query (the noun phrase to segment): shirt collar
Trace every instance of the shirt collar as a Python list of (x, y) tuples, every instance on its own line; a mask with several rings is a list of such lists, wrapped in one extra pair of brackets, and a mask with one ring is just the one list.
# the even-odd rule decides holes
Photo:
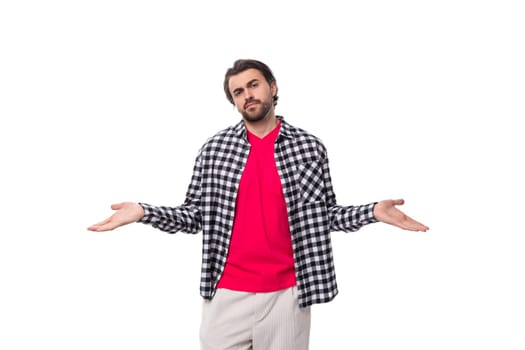
[(281, 120), (281, 125), (279, 133), (278, 140), (282, 137), (287, 138), (293, 138), (294, 134), (294, 130), (292, 126), (286, 122), (282, 116), (277, 116), (278, 119)]
[[(281, 122), (281, 125), (279, 133), (277, 140), (281, 139), (282, 137), (287, 138), (292, 138), (293, 136), (293, 127), (285, 121), (283, 117), (281, 116), (276, 116), (278, 120), (282, 121)], [(240, 122), (236, 124), (233, 128), (233, 130), (236, 136), (243, 139), (247, 141), (247, 137), (246, 128), (244, 122), (241, 120)]]

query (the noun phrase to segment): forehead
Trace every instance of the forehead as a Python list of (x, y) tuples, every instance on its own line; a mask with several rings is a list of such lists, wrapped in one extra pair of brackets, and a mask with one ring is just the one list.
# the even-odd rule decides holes
[(260, 71), (256, 69), (251, 68), (230, 77), (229, 82), (229, 86), (230, 92), (237, 88), (246, 86), (250, 81), (257, 80), (264, 81), (265, 79), (263, 75)]

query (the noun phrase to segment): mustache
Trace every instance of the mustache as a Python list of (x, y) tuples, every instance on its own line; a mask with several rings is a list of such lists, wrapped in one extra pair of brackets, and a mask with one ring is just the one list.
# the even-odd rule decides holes
[(255, 103), (256, 103), (260, 104), (261, 102), (260, 100), (254, 99), (249, 99), (251, 100), (247, 100), (244, 105), (245, 110), (246, 109), (248, 104)]

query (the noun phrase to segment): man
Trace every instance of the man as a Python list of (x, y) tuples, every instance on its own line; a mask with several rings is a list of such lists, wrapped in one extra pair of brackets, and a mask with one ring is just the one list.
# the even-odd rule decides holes
[(287, 123), (283, 118), (275, 114), (278, 88), (272, 72), (264, 63), (254, 60), (237, 60), (225, 74), (224, 87), (227, 98), (242, 115), (242, 121), (210, 138), (199, 151), (184, 204), (178, 207), (157, 207), (142, 203), (122, 203), (111, 206), (116, 211), (110, 218), (88, 228), (93, 231), (107, 231), (132, 222), (141, 222), (171, 233), (182, 231), (190, 233), (203, 232), (203, 249), (201, 283), (201, 294), (204, 299), (201, 329), (201, 347), (206, 350), (249, 349), (261, 350), (308, 349), (311, 305), (331, 301), (337, 293), (330, 237), (330, 231), (355, 231), (367, 224), (379, 221), (412, 231), (426, 231), (428, 227), (412, 219), (396, 208), (403, 200), (387, 200), (359, 206), (341, 206), (336, 203), (331, 181), (326, 150), (320, 140), (308, 133)]

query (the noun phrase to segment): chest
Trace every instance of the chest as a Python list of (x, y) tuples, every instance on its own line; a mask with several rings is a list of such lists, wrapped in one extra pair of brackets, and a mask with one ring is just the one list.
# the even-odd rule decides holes
[(292, 205), (298, 200), (305, 198), (313, 200), (322, 195), (322, 156), (314, 145), (290, 139), (283, 139), (275, 143), (271, 149), (252, 149), (249, 143), (242, 140), (232, 143), (221, 145), (203, 155), (202, 162), (201, 184), (205, 193), (214, 194), (218, 193), (229, 198), (235, 198), (242, 178), (245, 172), (250, 176), (246, 179), (252, 182), (259, 178), (272, 183), (279, 182), (282, 187), (282, 191), (288, 205)]

